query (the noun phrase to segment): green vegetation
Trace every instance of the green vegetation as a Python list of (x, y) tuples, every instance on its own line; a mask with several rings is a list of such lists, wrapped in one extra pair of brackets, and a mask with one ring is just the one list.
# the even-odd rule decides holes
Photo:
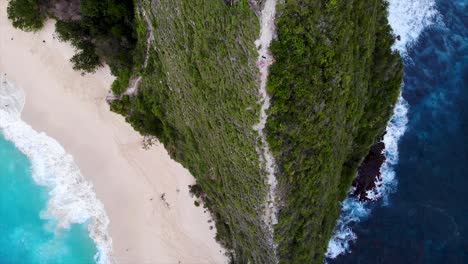
[(268, 139), (279, 167), (278, 182), (284, 205), (280, 210), (279, 223), (275, 228), (275, 238), (279, 245), (278, 252), (281, 263), (323, 263), (324, 253), (339, 214), (339, 202), (343, 200), (355, 175), (357, 167), (378, 137), (384, 130), (399, 92), (402, 72), (402, 65), (399, 55), (391, 52), (393, 38), (386, 16), (386, 8), (384, 0), (314, 1), (297, 1), (291, 0), (278, 6), (277, 28), (278, 40), (272, 43), (271, 50), (277, 62), (270, 67), (268, 89), (272, 96), (270, 115), (267, 124)]
[(42, 12), (39, 4), (39, 0), (11, 0), (7, 8), (8, 17), (12, 22), (13, 26), (21, 29), (27, 31), (36, 31), (42, 28), (45, 17), (44, 13)]
[(82, 41), (77, 43), (76, 47), (78, 52), (70, 59), (73, 64), (73, 69), (77, 70), (81, 70), (89, 73), (95, 71), (97, 67), (101, 66), (100, 59), (96, 54), (94, 45), (90, 42)]
[(87, 72), (94, 72), (101, 64), (101, 60), (109, 65), (113, 74), (118, 77), (122, 75), (127, 75), (132, 70), (133, 64), (133, 57), (136, 40), (133, 27), (134, 25), (134, 8), (132, 0), (119, 1), (115, 0), (81, 0), (80, 11), (80, 18), (78, 21), (68, 20), (59, 20), (56, 27), (57, 35), (64, 40), (70, 40), (77, 50), (77, 54), (72, 59), (75, 68)]
[[(259, 33), (258, 19), (245, 0), (239, 1), (231, 5), (222, 0), (193, 1), (189, 0), (161, 1), (151, 7), (150, 1), (141, 1), (138, 6), (145, 10), (153, 30), (155, 39), (151, 46), (147, 66), (140, 69), (141, 80), (138, 94), (131, 97), (124, 95), (121, 100), (112, 101), (112, 109), (126, 116), (129, 123), (144, 135), (155, 135), (164, 145), (174, 159), (182, 163), (196, 178), (198, 184), (191, 191), (198, 194), (216, 219), (217, 237), (225, 247), (234, 251), (232, 258), (239, 263), (272, 263), (271, 248), (266, 244), (265, 230), (262, 226), (262, 208), (265, 195), (264, 173), (259, 164), (259, 157), (256, 151), (257, 136), (252, 127), (259, 120), (259, 114), (256, 59), (258, 55), (255, 49), (254, 42)], [(144, 16), (137, 16), (138, 50), (145, 50), (148, 29)]]
[(11, 0), (8, 7), (8, 14), (14, 26), (26, 30), (39, 30), (43, 25), (43, 21), (47, 16), (57, 19), (56, 30), (59, 39), (65, 41), (71, 41), (77, 52), (71, 60), (76, 70), (80, 70), (86, 73), (92, 73), (104, 62), (109, 65), (113, 74), (118, 77), (127, 75), (132, 69), (136, 37), (134, 31), (134, 7), (133, 0), (79, 0), (79, 9), (74, 13), (63, 13), (55, 9), (54, 0)]
[[(75, 69), (91, 73), (104, 62), (110, 65), (112, 72), (117, 78), (111, 88), (118, 99), (111, 102), (111, 109), (125, 116), (127, 121), (147, 139), (146, 145), (151, 146), (153, 135), (162, 142), (173, 158), (183, 164), (197, 178), (197, 184), (189, 187), (198, 200), (193, 203), (209, 208), (216, 220), (217, 238), (231, 253), (232, 261), (238, 263), (274, 263), (273, 252), (261, 220), (266, 193), (265, 176), (256, 150), (260, 143), (252, 127), (259, 120), (257, 55), (253, 42), (259, 34), (258, 18), (247, 0), (226, 1), (220, 0), (169, 0), (163, 1), (137, 0), (134, 5), (133, 0), (71, 0), (66, 2), (79, 6), (64, 13), (53, 9), (52, 0), (11, 0), (7, 12), (14, 26), (30, 31), (40, 29), (46, 16), (57, 18), (56, 31), (60, 40), (71, 42), (78, 51), (72, 59)], [(379, 135), (383, 133), (399, 91), (402, 72), (400, 57), (391, 51), (393, 37), (386, 18), (385, 0), (301, 0), (289, 0), (278, 5), (277, 20), (278, 39), (272, 43), (271, 50), (276, 60), (270, 69), (268, 88), (272, 98), (267, 125), (268, 140), (279, 167), (278, 177), (281, 202), (279, 222), (275, 227), (275, 239), (278, 244), (277, 252), (281, 263), (322, 263), (327, 244), (339, 213), (339, 202), (344, 199), (359, 164)], [(130, 96), (124, 93), (130, 81), (141, 75), (137, 94)], [(154, 36), (147, 53), (147, 43), (150, 30)]]

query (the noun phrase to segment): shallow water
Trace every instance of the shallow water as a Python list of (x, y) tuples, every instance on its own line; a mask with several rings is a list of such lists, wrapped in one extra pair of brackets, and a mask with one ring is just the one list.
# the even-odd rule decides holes
[(468, 5), (466, 1), (441, 0), (435, 2), (435, 8), (439, 14), (440, 21), (422, 32), (417, 42), (408, 47), (405, 63), (403, 96), (409, 104), (408, 121), (405, 133), (399, 142), (399, 162), (394, 166), (395, 176), (398, 184), (394, 193), (388, 195), (385, 203), (381, 202), (371, 205), (366, 205), (369, 210), (369, 215), (349, 225), (356, 237), (355, 242), (348, 245), (350, 253), (339, 256), (327, 263), (468, 263), (468, 197), (466, 191), (468, 184), (468, 34)]
[[(57, 141), (43, 133), (39, 133), (20, 119), (25, 100), (25, 95), (22, 89), (16, 87), (5, 78), (2, 73), (0, 80), (0, 131), (2, 138), (3, 157), (0, 161), (0, 166), (4, 166), (3, 178), (5, 182), (0, 188), (4, 187), (9, 189), (2, 191), (2, 208), (0, 219), (5, 218), (4, 224), (6, 236), (5, 245), (0, 245), (5, 252), (1, 255), (0, 263), (91, 263), (97, 262), (101, 264), (112, 262), (112, 241), (107, 232), (109, 220), (104, 210), (103, 204), (97, 199), (91, 184), (85, 180), (73, 159)], [(24, 161), (17, 164), (20, 155)], [(22, 217), (23, 214), (32, 217)]]
[(94, 257), (97, 252), (94, 242), (90, 239), (86, 224), (72, 224), (70, 228), (57, 230), (56, 225), (52, 219), (47, 219), (42, 213), (47, 206), (49, 196), (46, 187), (39, 186), (35, 183), (31, 174), (31, 164), (27, 157), (17, 149), (11, 142), (7, 141), (0, 135), (0, 244), (0, 263), (4, 264), (15, 263), (29, 264), (44, 263), (67, 263), (74, 264), (95, 263)]

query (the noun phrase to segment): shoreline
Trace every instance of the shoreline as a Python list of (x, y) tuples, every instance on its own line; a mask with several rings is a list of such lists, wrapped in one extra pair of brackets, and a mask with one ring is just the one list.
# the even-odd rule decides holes
[[(358, 238), (352, 229), (351, 225), (359, 222), (369, 216), (371, 209), (367, 204), (382, 199), (381, 205), (385, 206), (388, 205), (389, 194), (395, 191), (398, 182), (394, 168), (398, 162), (398, 142), (405, 133), (407, 128), (409, 105), (403, 97), (402, 92), (404, 88), (404, 82), (402, 82), (399, 95), (392, 114), (391, 119), (387, 122), (387, 126), (380, 147), (377, 146), (376, 158), (377, 162), (373, 165), (378, 167), (378, 175), (374, 182), (370, 183), (373, 187), (365, 191), (366, 199), (362, 200), (355, 196), (349, 195), (341, 204), (341, 213), (326, 252), (326, 258), (334, 259), (340, 255), (350, 253), (350, 244)], [(431, 0), (424, 3), (412, 1), (394, 0), (390, 0), (388, 8), (388, 21), (393, 30), (394, 34), (401, 37), (398, 41), (393, 44), (392, 49), (399, 52), (405, 62), (407, 58), (407, 48), (412, 46), (418, 41), (419, 37), (425, 28), (439, 24), (438, 12), (435, 8), (435, 1)], [(373, 167), (374, 173), (377, 167)], [(382, 157), (379, 153), (381, 147), (381, 151)], [(355, 192), (352, 188), (350, 192)]]
[[(69, 59), (73, 54), (73, 48), (67, 43), (62, 43), (53, 37), (54, 23), (49, 20), (41, 31), (34, 33), (27, 33), (13, 28), (6, 16), (7, 1), (0, 1), (0, 8), (0, 72), (5, 73), (10, 81), (25, 91), (26, 99), (22, 119), (39, 132), (43, 132), (58, 141), (68, 153), (72, 155), (85, 179), (92, 182), (97, 198), (103, 203), (110, 220), (109, 231), (113, 241), (113, 250), (116, 260), (121, 263), (135, 263), (162, 262), (221, 263), (226, 262), (224, 251), (214, 238), (216, 232), (214, 227), (210, 231), (210, 214), (200, 207), (195, 207), (194, 200), (189, 194), (188, 186), (196, 181), (186, 169), (171, 159), (162, 145), (158, 143), (149, 150), (144, 150), (141, 145), (142, 137), (125, 122), (124, 118), (110, 111), (105, 99), (113, 79), (107, 66), (99, 69), (96, 73), (83, 76), (73, 70)], [(164, 194), (164, 200), (159, 198)]]
[(114, 263), (112, 252), (112, 240), (109, 236), (108, 232), (109, 218), (105, 212), (103, 204), (97, 198), (91, 184), (85, 180), (70, 154), (69, 155), (57, 141), (43, 133), (39, 133), (21, 119), (21, 115), (25, 102), (25, 95), (23, 90), (16, 87), (6, 79), (4, 73), (0, 77), (0, 128), (3, 136), (28, 158), (31, 168), (31, 176), (37, 186), (45, 188), (49, 195), (46, 208), (42, 208), (39, 217), (43, 219), (55, 219), (54, 230), (68, 229), (74, 224), (86, 224), (89, 236), (98, 250), (94, 256), (98, 264)]
[(386, 159), (384, 154), (385, 144), (382, 140), (383, 140), (383, 135), (376, 144), (371, 147), (369, 152), (361, 163), (357, 170), (357, 174), (353, 181), (352, 186), (352, 190), (349, 194), (359, 200), (361, 202), (368, 201), (372, 200), (368, 197), (368, 193), (375, 192), (376, 185), (382, 180), (380, 169), (384, 163)]

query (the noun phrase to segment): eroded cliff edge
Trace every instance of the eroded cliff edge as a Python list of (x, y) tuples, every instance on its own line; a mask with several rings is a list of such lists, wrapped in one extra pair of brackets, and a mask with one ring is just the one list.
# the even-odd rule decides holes
[(268, 141), (277, 163), (279, 223), (274, 227), (276, 252), (268, 242), (269, 232), (262, 220), (263, 202), (268, 190), (265, 180), (266, 175), (256, 153), (262, 144), (252, 127), (260, 114), (260, 105), (257, 91), (259, 76), (256, 65), (257, 52), (253, 43), (259, 32), (258, 24), (262, 2), (233, 1), (228, 3), (221, 1), (207, 1), (195, 4), (191, 1), (139, 2), (139, 8), (146, 12), (146, 22), (141, 14), (139, 40), (147, 39), (148, 31), (153, 31), (154, 39), (149, 52), (148, 66), (135, 73), (143, 77), (136, 96), (125, 96), (112, 104), (114, 109), (126, 115), (129, 122), (144, 134), (154, 135), (165, 144), (175, 158), (188, 168), (197, 178), (199, 194), (216, 219), (219, 240), (231, 253), (233, 262), (273, 263), (277, 257), (280, 263), (321, 263), (339, 212), (339, 202), (344, 199), (357, 172), (357, 168), (384, 130), (399, 92), (402, 70), (400, 56), (390, 50), (394, 39), (387, 21), (386, 5), (383, 0), (366, 1), (356, 0), (346, 2), (332, 1), (288, 1), (278, 4), (276, 17), (277, 35), (270, 48), (274, 61), (270, 67), (267, 87), (272, 101), (266, 126)]
[[(276, 202), (279, 206), (278, 224), (274, 226), (276, 251), (269, 241), (271, 231), (264, 221), (265, 199), (268, 193), (267, 175), (258, 154), (264, 143), (253, 128), (258, 123), (262, 100), (258, 93), (260, 74), (257, 66), (258, 50), (254, 43), (260, 33), (259, 18), (265, 1), (236, 0), (232, 1), (142, 0), (125, 2), (82, 0), (70, 16), (64, 18), (41, 6), (39, 0), (32, 0), (28, 14), (44, 10), (64, 20), (57, 25), (59, 37), (72, 42), (79, 51), (74, 64), (82, 71), (93, 71), (102, 62), (109, 64), (116, 79), (109, 98), (112, 110), (123, 115), (132, 126), (147, 138), (147, 147), (156, 140), (162, 141), (174, 159), (185, 166), (197, 179), (198, 184), (191, 188), (216, 219), (217, 239), (227, 248), (233, 263), (273, 263), (278, 259), (280, 263), (322, 263), (327, 244), (339, 213), (339, 202), (344, 199), (356, 174), (357, 168), (384, 130), (399, 92), (402, 70), (400, 56), (390, 50), (395, 37), (388, 25), (385, 1), (288, 0), (277, 4), (276, 21), (277, 35), (270, 47), (272, 58), (267, 85), (271, 100), (266, 127), (266, 135), (277, 166), (275, 176), (278, 181)], [(28, 16), (33, 29), (40, 26), (39, 16)], [(57, 4), (65, 1), (52, 0), (47, 2)]]
[(278, 38), (271, 47), (276, 62), (270, 67), (269, 91), (272, 95), (270, 117), (267, 123), (270, 144), (278, 165), (278, 188), (284, 203), (279, 212), (279, 222), (275, 229), (279, 258), (284, 263), (322, 263), (327, 244), (339, 214), (339, 202), (344, 199), (356, 174), (357, 168), (379, 136), (383, 134), (399, 92), (402, 75), (402, 64), (399, 54), (390, 51), (394, 38), (387, 20), (386, 2), (381, 0), (366, 1), (362, 0), (344, 1), (312, 1), (286, 1), (278, 7), (276, 23)]

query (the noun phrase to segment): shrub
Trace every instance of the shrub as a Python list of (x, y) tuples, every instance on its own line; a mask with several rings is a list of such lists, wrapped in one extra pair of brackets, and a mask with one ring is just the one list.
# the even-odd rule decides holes
[(82, 28), (79, 22), (75, 21), (66, 21), (58, 20), (55, 26), (56, 26), (55, 30), (60, 41), (71, 41), (73, 45), (77, 45), (79, 41), (84, 35), (83, 29)]
[(94, 46), (91, 42), (87, 41), (80, 41), (76, 47), (78, 51), (70, 60), (73, 64), (73, 69), (80, 70), (84, 73), (94, 73), (101, 64), (100, 59), (96, 54)]
[(11, 0), (8, 5), (7, 10), (8, 18), (11, 20), (14, 27), (19, 28), (25, 31), (36, 31), (42, 28), (45, 19), (45, 15), (41, 13), (39, 2), (38, 0)]

